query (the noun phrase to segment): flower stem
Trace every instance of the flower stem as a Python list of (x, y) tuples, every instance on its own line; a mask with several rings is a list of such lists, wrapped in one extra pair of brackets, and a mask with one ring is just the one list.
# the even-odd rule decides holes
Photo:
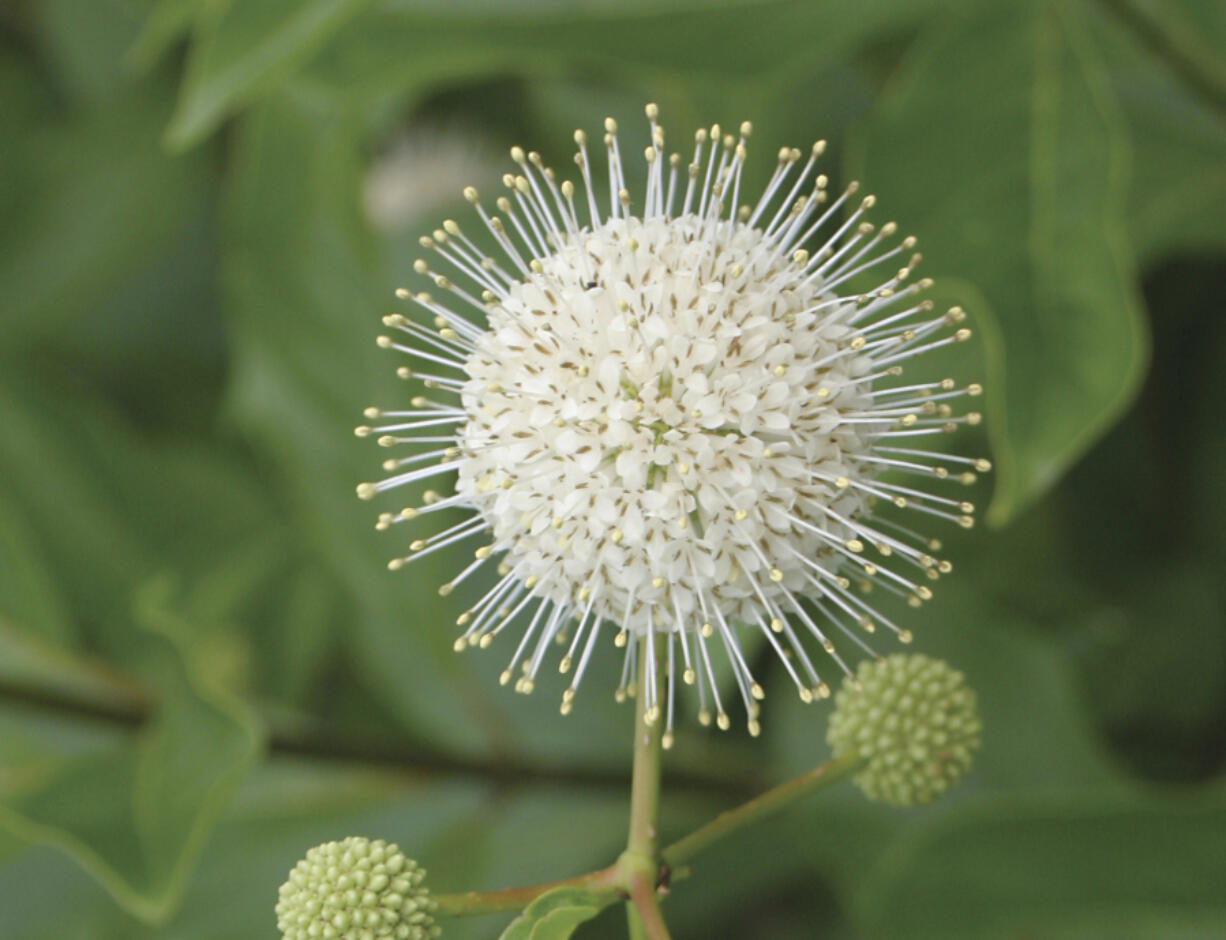
[(609, 903), (616, 899), (623, 880), (621, 870), (614, 865), (607, 868), (564, 879), (519, 887), (488, 891), (471, 891), (459, 893), (433, 895), (437, 914), (441, 916), (468, 916), (502, 912), (523, 909), (541, 895), (558, 888), (565, 887), (581, 888), (606, 897)]
[(633, 906), (632, 923), (636, 914), (644, 935), (650, 940), (668, 940), (669, 934), (662, 917), (656, 897), (656, 887), (660, 871), (656, 829), (661, 773), (661, 734), (658, 720), (649, 720), (646, 689), (649, 682), (648, 665), (655, 660), (648, 657), (648, 637), (640, 641), (638, 678), (639, 686), (636, 701), (630, 819), (627, 847), (618, 861)]
[(661, 855), (663, 862), (671, 868), (682, 865), (717, 841), (815, 791), (838, 781), (856, 771), (862, 762), (859, 756), (853, 753), (833, 758), (799, 776), (768, 790), (739, 806), (724, 812), (708, 823), (664, 849)]
[(656, 829), (661, 775), (661, 735), (658, 721), (648, 721), (644, 685), (648, 681), (646, 639), (640, 645), (639, 690), (637, 696), (629, 830), (626, 849), (612, 866), (563, 880), (500, 890), (435, 896), (438, 915), (463, 916), (522, 909), (544, 893), (560, 887), (578, 887), (592, 892), (607, 903), (627, 898), (626, 911), (632, 940), (669, 940), (670, 936), (659, 906), (657, 890), (663, 872), (674, 881), (689, 874), (688, 861), (718, 841), (801, 798), (853, 774), (863, 762), (856, 753), (835, 757), (795, 778), (770, 789), (726, 812), (661, 851), (658, 847)]
[(645, 688), (647, 681), (647, 638), (640, 642), (639, 690), (636, 699), (636, 714), (634, 739), (630, 819), (627, 851), (643, 855), (654, 861), (656, 845), (656, 819), (659, 801), (661, 737), (658, 722), (648, 722)]

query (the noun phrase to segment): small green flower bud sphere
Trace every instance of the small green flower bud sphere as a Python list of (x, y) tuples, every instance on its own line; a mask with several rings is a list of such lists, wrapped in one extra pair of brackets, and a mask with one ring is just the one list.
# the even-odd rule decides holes
[(980, 743), (981, 727), (974, 692), (965, 685), (962, 674), (944, 662), (918, 654), (895, 654), (883, 659), (861, 663), (855, 679), (848, 678), (836, 697), (836, 705), (828, 725), (827, 740), (836, 755), (856, 752), (867, 762), (853, 779), (868, 798), (902, 806), (928, 803), (952, 787), (969, 768)]
[(425, 870), (401, 853), (395, 844), (358, 837), (317, 845), (295, 867), (280, 889), (276, 912), (284, 940), (425, 940), (440, 935), (432, 916), (435, 906), (424, 885)]

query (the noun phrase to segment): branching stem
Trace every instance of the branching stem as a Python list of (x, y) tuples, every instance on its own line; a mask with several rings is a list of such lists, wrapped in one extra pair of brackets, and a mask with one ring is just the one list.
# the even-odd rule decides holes
[(616, 864), (607, 868), (566, 879), (520, 887), (489, 891), (474, 891), (433, 896), (437, 906), (436, 914), (443, 916), (467, 916), (521, 910), (541, 895), (558, 888), (573, 887), (587, 890), (598, 896), (605, 896), (609, 904), (619, 898), (623, 877)]
[(713, 844), (734, 832), (775, 812), (819, 789), (834, 783), (855, 772), (861, 764), (860, 758), (854, 753), (833, 758), (795, 778), (785, 782), (734, 808), (724, 812), (698, 829), (664, 849), (661, 855), (662, 861), (670, 868), (681, 866)]
[(439, 915), (456, 916), (522, 909), (545, 892), (561, 887), (578, 887), (592, 892), (595, 903), (608, 905), (624, 898), (632, 940), (670, 940), (659, 904), (659, 887), (690, 875), (689, 862), (697, 855), (733, 833), (793, 803), (854, 773), (863, 762), (856, 754), (838, 756), (727, 811), (661, 851), (658, 847), (657, 824), (661, 771), (661, 745), (659, 721), (648, 721), (644, 684), (647, 680), (646, 639), (640, 646), (639, 689), (637, 693), (630, 818), (627, 847), (615, 864), (605, 869), (559, 881), (497, 891), (436, 896)]

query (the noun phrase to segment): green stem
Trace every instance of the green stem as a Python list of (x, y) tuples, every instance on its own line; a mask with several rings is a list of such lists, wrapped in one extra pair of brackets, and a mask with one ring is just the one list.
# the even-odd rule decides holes
[(656, 821), (659, 800), (661, 739), (659, 721), (649, 721), (645, 704), (646, 700), (645, 688), (649, 678), (647, 674), (647, 641), (645, 637), (640, 642), (640, 667), (638, 671), (639, 688), (636, 697), (636, 715), (634, 737), (630, 820), (627, 851), (645, 856), (654, 861), (656, 845)]
[(768, 790), (738, 807), (724, 812), (708, 823), (664, 849), (661, 856), (665, 864), (671, 868), (682, 865), (717, 841), (815, 791), (838, 781), (855, 772), (861, 764), (861, 759), (854, 753), (833, 758), (795, 778)]
[[(814, 792), (839, 781), (857, 771), (863, 761), (856, 755), (838, 756), (727, 811), (662, 851), (657, 848), (656, 824), (660, 777), (660, 739), (658, 723), (646, 722), (645, 697), (641, 689), (636, 699), (635, 741), (631, 801), (631, 818), (627, 849), (613, 866), (567, 879), (516, 888), (435, 896), (439, 916), (462, 916), (521, 910), (542, 894), (560, 887), (578, 887), (592, 892), (606, 903), (629, 897), (626, 907), (632, 940), (670, 940), (658, 903), (657, 888), (663, 870), (673, 883), (691, 874), (687, 862), (716, 842)], [(646, 675), (641, 667), (640, 680)]]
[(648, 638), (643, 638), (640, 642), (634, 742), (630, 817), (627, 847), (618, 861), (635, 913), (648, 940), (668, 940), (669, 936), (657, 902), (656, 889), (660, 871), (656, 829), (661, 773), (661, 736), (658, 715), (648, 715), (646, 690), (651, 678), (649, 673)]
[(627, 918), (628, 932), (629, 940), (647, 940), (647, 936), (633, 902), (627, 901), (625, 905), (625, 910)]
[(670, 940), (670, 935), (661, 913), (656, 895), (656, 881), (655, 874), (637, 870), (629, 874), (629, 889), (634, 913), (637, 917), (644, 936), (649, 940)]
[(622, 871), (615, 865), (607, 868), (566, 879), (521, 887), (490, 891), (472, 891), (453, 894), (433, 895), (437, 906), (436, 913), (442, 916), (466, 916), (520, 910), (524, 908), (542, 894), (561, 887), (573, 887), (585, 889), (605, 896), (611, 903), (617, 896), (623, 882)]

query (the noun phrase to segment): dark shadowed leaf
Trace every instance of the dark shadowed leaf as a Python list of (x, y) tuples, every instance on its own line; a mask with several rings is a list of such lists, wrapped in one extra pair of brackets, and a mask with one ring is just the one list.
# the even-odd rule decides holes
[[(1129, 231), (1140, 265), (1149, 266), (1176, 252), (1197, 252), (1210, 246), (1226, 251), (1226, 82), (1217, 103), (1117, 18), (1104, 14), (1094, 18), (1112, 85), (1117, 95), (1134, 155), (1134, 171), (1128, 206)], [(1200, 9), (1207, 20), (1216, 4), (1186, 4), (1187, 9)], [(1203, 41), (1212, 42), (1212, 32), (1204, 34)], [(1226, 27), (1217, 34), (1226, 37)]]
[(1067, 935), (1117, 937), (1168, 936), (1167, 924), (1176, 932), (1195, 925), (1221, 924), (1226, 916), (1226, 871), (1220, 863), (1220, 847), (1226, 837), (1226, 807), (1219, 793), (1190, 801), (1095, 796), (1046, 800), (1025, 799), (989, 801), (964, 813), (921, 826), (893, 847), (864, 887), (865, 907), (876, 935), (915, 937), (1049, 936), (1062, 927)]
[(140, 12), (136, 5), (126, 0), (45, 0), (29, 6), (34, 18), (37, 41), (46, 59), (54, 69), (58, 90), (73, 103), (86, 105), (105, 101), (124, 91), (131, 76), (123, 66), (123, 53), (136, 34), (140, 23)]

